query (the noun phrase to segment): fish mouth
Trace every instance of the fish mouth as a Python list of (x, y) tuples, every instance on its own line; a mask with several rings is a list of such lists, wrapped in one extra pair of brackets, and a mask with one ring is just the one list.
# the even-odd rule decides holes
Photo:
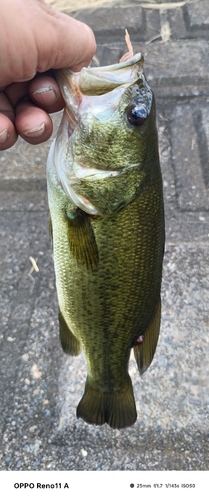
[(100, 95), (110, 91), (123, 84), (131, 83), (139, 77), (139, 73), (143, 73), (143, 65), (144, 59), (141, 53), (138, 53), (128, 60), (111, 65), (96, 67), (85, 67), (79, 72), (73, 72), (69, 69), (60, 69), (55, 72), (58, 82), (62, 90), (67, 105), (68, 103), (68, 94), (66, 100), (66, 87), (72, 86), (72, 88), (79, 99), (81, 93), (88, 95)]
[[(73, 72), (69, 69), (60, 69), (55, 72), (57, 80), (66, 104), (66, 109), (70, 120), (75, 126), (80, 120), (80, 116), (88, 110), (94, 109), (99, 120), (104, 121), (108, 119), (115, 110), (118, 104), (120, 98), (128, 87), (134, 84), (143, 74), (143, 57), (140, 52), (128, 60), (111, 65), (98, 67), (85, 67), (79, 72)], [(107, 100), (109, 112), (105, 111)], [(102, 104), (101, 100), (100, 96), (102, 96)]]

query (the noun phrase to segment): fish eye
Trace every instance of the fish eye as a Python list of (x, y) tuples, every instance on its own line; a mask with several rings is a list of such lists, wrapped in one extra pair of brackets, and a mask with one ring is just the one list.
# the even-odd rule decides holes
[(139, 104), (137, 105), (133, 105), (128, 108), (126, 112), (127, 114), (127, 118), (130, 123), (131, 124), (137, 126), (142, 126), (144, 123), (148, 115), (148, 112), (146, 108), (143, 104)]

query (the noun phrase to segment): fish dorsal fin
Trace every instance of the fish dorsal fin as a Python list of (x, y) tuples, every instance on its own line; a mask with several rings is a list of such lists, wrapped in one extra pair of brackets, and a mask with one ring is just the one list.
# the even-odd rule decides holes
[(68, 226), (68, 239), (71, 253), (76, 260), (78, 264), (83, 266), (89, 271), (97, 271), (99, 264), (99, 254), (97, 245), (93, 229), (91, 223), (89, 215), (79, 209), (74, 212), (66, 214)]
[(143, 336), (143, 341), (136, 345), (134, 345), (134, 354), (138, 367), (140, 374), (143, 374), (147, 369), (151, 363), (153, 359), (157, 344), (159, 335), (160, 328), (161, 314), (161, 300), (159, 300), (156, 309), (155, 314), (151, 322), (148, 327)]

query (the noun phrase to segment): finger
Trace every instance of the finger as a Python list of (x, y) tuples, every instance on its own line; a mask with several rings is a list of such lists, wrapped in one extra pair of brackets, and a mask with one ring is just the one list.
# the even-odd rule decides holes
[(0, 151), (2, 151), (8, 149), (14, 145), (17, 140), (18, 136), (14, 126), (12, 122), (9, 118), (9, 117), (4, 114), (0, 112)]
[[(70, 17), (63, 13), (60, 12), (56, 14), (60, 17), (60, 32), (58, 34), (58, 43), (55, 63), (50, 66), (54, 69), (69, 67), (72, 71), (76, 72), (81, 70), (83, 66), (88, 66), (96, 50), (96, 41), (93, 32), (90, 27), (83, 23)], [(64, 35), (61, 35), (62, 25), (62, 21), (65, 26)], [(68, 18), (69, 30), (65, 29), (67, 24), (66, 17)], [(57, 30), (58, 33), (58, 25), (56, 26)]]
[(9, 85), (5, 88), (4, 93), (7, 97), (9, 101), (13, 107), (14, 108), (20, 100), (22, 100), (28, 96), (28, 82), (21, 82), (19, 83), (13, 83)]
[(24, 140), (31, 144), (38, 144), (44, 142), (49, 139), (52, 133), (53, 129), (52, 121), (48, 114), (43, 110), (32, 105), (30, 101), (26, 102), (20, 102), (17, 106), (16, 111), (15, 126), (18, 133)]
[(12, 105), (7, 97), (4, 92), (0, 92), (0, 112), (4, 114), (13, 122), (14, 122), (15, 115), (13, 106)]
[(15, 130), (15, 128), (13, 124), (15, 118), (14, 114), (14, 110), (12, 106), (4, 92), (0, 92), (0, 150), (4, 150), (9, 148), (14, 145), (17, 139), (17, 134)]
[[(43, 36), (37, 39), (38, 61), (37, 71), (43, 72), (51, 68), (56, 69), (69, 67), (74, 71), (80, 71), (83, 66), (88, 66), (96, 50), (96, 44), (94, 35), (90, 27), (83, 23), (65, 14), (54, 9), (50, 5), (45, 5), (46, 13), (46, 18), (42, 15), (40, 22), (47, 37), (50, 37), (50, 43), (51, 49), (49, 54), (49, 43), (47, 38), (47, 43), (43, 44)], [(45, 29), (47, 25), (48, 30)]]
[(28, 92), (31, 99), (34, 103), (49, 113), (60, 111), (65, 105), (63, 98), (58, 85), (56, 81), (53, 77), (46, 75), (39, 75), (34, 78), (29, 84), (28, 88)]

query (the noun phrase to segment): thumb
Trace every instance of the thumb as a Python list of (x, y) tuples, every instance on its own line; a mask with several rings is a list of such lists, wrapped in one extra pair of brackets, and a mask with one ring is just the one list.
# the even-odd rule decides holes
[(47, 6), (49, 22), (48, 31), (45, 24), (45, 44), (39, 34), (37, 41), (38, 55), (38, 71), (42, 72), (50, 68), (55, 69), (64, 68), (68, 67), (74, 71), (79, 71), (84, 66), (88, 66), (96, 50), (96, 42), (93, 32), (89, 26), (65, 14), (55, 10), (51, 7)]

